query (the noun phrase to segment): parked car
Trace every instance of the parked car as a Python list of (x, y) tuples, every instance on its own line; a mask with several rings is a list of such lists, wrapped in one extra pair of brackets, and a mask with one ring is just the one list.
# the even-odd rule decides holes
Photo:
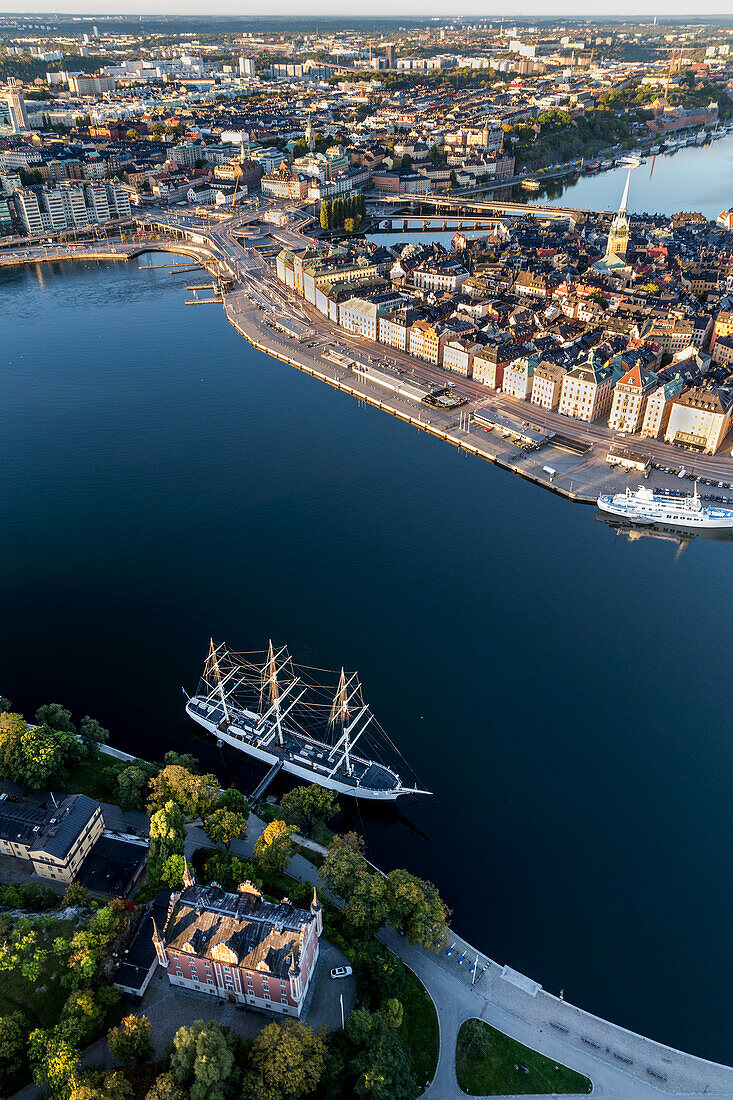
[(353, 971), (352, 967), (347, 965), (334, 968), (329, 972), (332, 979), (339, 979), (348, 977), (352, 975)]

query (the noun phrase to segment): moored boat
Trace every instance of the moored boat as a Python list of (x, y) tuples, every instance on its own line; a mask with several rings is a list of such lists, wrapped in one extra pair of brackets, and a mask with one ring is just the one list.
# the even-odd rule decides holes
[(373, 800), (394, 801), (401, 795), (431, 793), (405, 783), (391, 762), (385, 762), (386, 754), (397, 755), (397, 750), (379, 726), (364, 699), (357, 674), (340, 674), (335, 690), (313, 680), (313, 671), (294, 664), (285, 646), (275, 651), (271, 641), (267, 652), (260, 655), (233, 653), (222, 643), (215, 646), (212, 639), (197, 692), (187, 697), (186, 710), (189, 716), (219, 741), (275, 769), (288, 773), (344, 795)]
[(733, 529), (733, 509), (704, 505), (697, 491), (696, 482), (693, 495), (684, 497), (670, 497), (654, 492), (646, 486), (640, 486), (635, 493), (627, 487), (626, 492), (613, 495), (600, 495), (596, 503), (601, 511), (621, 518), (636, 525), (646, 526), (655, 524), (668, 525), (687, 530), (712, 529)]

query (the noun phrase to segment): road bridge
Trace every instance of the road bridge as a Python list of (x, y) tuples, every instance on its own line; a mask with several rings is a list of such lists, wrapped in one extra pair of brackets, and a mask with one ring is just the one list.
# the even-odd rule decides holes
[(466, 197), (435, 195), (405, 196), (396, 196), (382, 195), (377, 201), (382, 204), (397, 206), (421, 216), (431, 211), (447, 216), (496, 214), (511, 215), (518, 217), (530, 216), (542, 219), (580, 221), (587, 215), (588, 211), (578, 208), (570, 208), (528, 204), (509, 201), (479, 199)]

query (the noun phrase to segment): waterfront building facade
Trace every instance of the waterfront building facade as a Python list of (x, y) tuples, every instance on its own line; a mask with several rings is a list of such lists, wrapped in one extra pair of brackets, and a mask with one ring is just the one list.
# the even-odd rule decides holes
[(712, 455), (717, 453), (730, 427), (733, 404), (733, 394), (718, 388), (704, 389), (700, 387), (695, 387), (681, 395), (673, 401), (664, 440), (701, 453)]
[(570, 370), (563, 381), (559, 405), (559, 412), (565, 415), (590, 422), (600, 417), (609, 411), (612, 398), (612, 373), (607, 365), (596, 363), (593, 357), (588, 361)]
[(532, 403), (546, 409), (555, 409), (559, 404), (562, 384), (566, 371), (561, 365), (544, 361), (539, 363), (533, 373), (530, 399)]
[(657, 376), (650, 370), (637, 364), (617, 381), (613, 394), (613, 398), (609, 420), (609, 427), (615, 431), (632, 433), (639, 430), (643, 422), (649, 395), (657, 388)]

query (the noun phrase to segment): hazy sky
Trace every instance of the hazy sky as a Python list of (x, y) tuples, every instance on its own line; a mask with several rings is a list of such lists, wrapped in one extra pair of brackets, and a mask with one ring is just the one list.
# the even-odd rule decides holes
[[(0, 0), (0, 12), (51, 12), (95, 15), (124, 13), (139, 14), (233, 15), (245, 17), (288, 15), (348, 17), (353, 16), (404, 16), (462, 15), (503, 16), (509, 21), (524, 15), (552, 17), (589, 15), (589, 0), (560, 0), (557, 4), (539, 0), (521, 0), (520, 5), (508, 4), (504, 7), (479, 0), (465, 0), (455, 7), (440, 0), (354, 0), (347, 4), (340, 0), (313, 0), (301, 5), (295, 0), (271, 0), (266, 4), (256, 6), (235, 0), (219, 0), (208, 6), (200, 0), (103, 0), (92, 5), (82, 0), (65, 0), (39, 7), (38, 0)], [(672, 16), (689, 16), (698, 20), (706, 15), (731, 15), (730, 0), (705, 0), (702, 11), (689, 0), (666, 0), (657, 4), (652, 0), (642, 5), (636, 0), (614, 0), (601, 8), (603, 15), (621, 15), (636, 18)], [(602, 17), (595, 9), (589, 17), (595, 20)]]

